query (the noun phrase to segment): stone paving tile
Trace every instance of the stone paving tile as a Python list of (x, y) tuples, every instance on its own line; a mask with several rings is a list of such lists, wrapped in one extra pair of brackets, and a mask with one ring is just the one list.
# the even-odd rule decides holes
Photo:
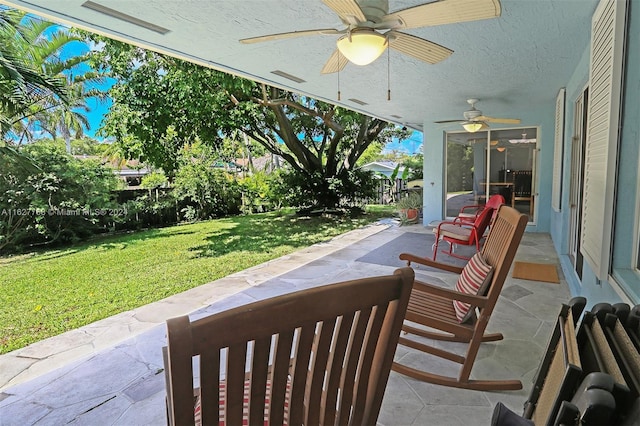
[(92, 336), (89, 335), (80, 330), (72, 330), (64, 334), (43, 340), (38, 346), (29, 346), (23, 349), (20, 355), (22, 358), (45, 359), (53, 355), (61, 352), (61, 348), (69, 347), (70, 345), (79, 346), (92, 341)]
[(28, 370), (36, 361), (35, 359), (23, 358), (13, 355), (7, 354), (9, 355), (0, 358), (0, 383), (7, 384), (12, 383), (13, 380), (22, 373)]
[[(115, 419), (121, 418), (127, 411), (131, 409), (132, 405), (131, 401), (127, 398), (117, 394), (116, 396), (106, 401), (102, 404), (89, 411), (79, 414), (67, 423), (71, 425), (86, 425), (97, 426), (113, 424)], [(134, 424), (139, 425), (144, 424), (139, 421)], [(154, 424), (160, 425), (162, 423), (159, 422)], [(153, 424), (149, 422), (148, 424)]]
[[(421, 225), (402, 227), (385, 225), (367, 228), (360, 233), (353, 233), (230, 276), (221, 283), (211, 283), (152, 306), (126, 313), (89, 326), (83, 330), (75, 349), (50, 347), (49, 353), (77, 350), (86, 346), (93, 348), (92, 356), (83, 360), (58, 360), (62, 367), (48, 372), (31, 358), (0, 357), (0, 367), (7, 366), (0, 374), (0, 379), (25, 369), (39, 372), (39, 376), (21, 384), (0, 389), (0, 426), (29, 424), (127, 425), (165, 424), (164, 381), (161, 350), (166, 341), (164, 319), (189, 312), (196, 318), (285, 292), (295, 291), (333, 282), (389, 273), (396, 268), (354, 261), (364, 254), (406, 232), (432, 232)], [(509, 279), (487, 329), (504, 333), (505, 340), (482, 344), (471, 377), (517, 379), (523, 380), (524, 389), (516, 392), (479, 392), (431, 385), (392, 372), (378, 422), (382, 425), (459, 425), (489, 424), (494, 404), (500, 400), (517, 412), (521, 410), (561, 303), (569, 298), (566, 282), (551, 284)], [(395, 358), (415, 367), (441, 374), (458, 375), (459, 365), (399, 345)], [(526, 234), (516, 259), (557, 262), (549, 236)], [(449, 287), (455, 285), (455, 277), (450, 274), (417, 269), (417, 279)], [(466, 345), (439, 341), (439, 348), (461, 352)], [(30, 351), (38, 357), (37, 348), (31, 346)], [(118, 339), (120, 333), (131, 337)], [(92, 338), (86, 344), (85, 336)]]
[(533, 338), (533, 340), (537, 345), (546, 350), (549, 341), (556, 323), (554, 319), (549, 321), (545, 321), (541, 322), (539, 329)]
[(472, 407), (489, 407), (490, 403), (484, 392), (471, 392), (467, 390), (449, 387), (445, 387), (427, 383), (407, 377), (399, 376), (403, 378), (414, 391), (425, 405), (449, 405), (455, 400), (457, 404)]
[(432, 425), (465, 426), (485, 425), (490, 424), (491, 417), (493, 411), (493, 407), (470, 407), (462, 405), (456, 405), (454, 400), (447, 405), (428, 405), (421, 411), (412, 424), (417, 426)]
[[(499, 350), (495, 351), (494, 356), (490, 358), (491, 361), (497, 363), (503, 371), (506, 370), (516, 374), (519, 379), (534, 368), (537, 368), (544, 351), (538, 346), (530, 340), (507, 339), (501, 344)], [(492, 372), (484, 377), (495, 377)], [(482, 366), (478, 366), (479, 371)]]
[[(136, 403), (132, 405), (119, 417), (105, 424), (119, 426), (146, 425), (166, 425), (165, 396), (165, 391), (158, 393), (147, 399)], [(84, 421), (79, 423), (85, 425), (93, 425), (93, 423)]]
[(525, 296), (532, 294), (532, 292), (518, 285), (511, 285), (513, 286), (505, 287), (501, 292), (501, 296), (506, 298), (512, 301), (515, 301)]
[(493, 313), (487, 329), (488, 332), (498, 332), (503, 334), (507, 339), (512, 338), (518, 339), (529, 338), (533, 338), (538, 331), (540, 326), (541, 320), (513, 302), (500, 298)]
[(552, 318), (556, 318), (560, 310), (560, 304), (568, 302), (570, 298), (568, 297), (559, 297), (557, 295), (533, 293), (518, 300), (515, 303), (526, 311), (531, 313), (541, 320)]
[(165, 379), (163, 370), (158, 370), (145, 376), (141, 377), (135, 382), (123, 390), (123, 393), (133, 402), (138, 402), (146, 399), (159, 392), (164, 391), (165, 387)]
[(387, 389), (384, 396), (378, 421), (378, 424), (385, 425), (412, 425), (418, 415), (425, 406), (424, 402), (420, 398), (413, 389), (401, 375), (391, 372), (388, 382)]

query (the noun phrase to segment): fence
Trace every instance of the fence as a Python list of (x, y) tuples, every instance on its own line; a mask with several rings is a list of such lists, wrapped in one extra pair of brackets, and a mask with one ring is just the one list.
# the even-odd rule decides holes
[(379, 178), (375, 196), (365, 201), (370, 204), (379, 204), (386, 205), (395, 203), (403, 193), (407, 191), (407, 181), (402, 179), (396, 179), (394, 184), (387, 178)]

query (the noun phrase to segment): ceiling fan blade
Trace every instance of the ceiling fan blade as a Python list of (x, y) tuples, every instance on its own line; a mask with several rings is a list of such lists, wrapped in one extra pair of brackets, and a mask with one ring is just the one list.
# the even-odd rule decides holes
[(427, 40), (405, 33), (394, 31), (389, 31), (389, 46), (403, 53), (425, 62), (432, 64), (437, 63), (449, 57), (453, 52), (452, 50)]
[(508, 118), (499, 118), (484, 116), (480, 116), (473, 119), (479, 121), (483, 121), (492, 123), (513, 124), (520, 124), (522, 120), (518, 119)]
[(321, 72), (322, 74), (326, 74), (333, 73), (340, 71), (346, 66), (349, 61), (346, 57), (342, 55), (338, 49), (336, 49), (331, 56), (324, 66)]
[(338, 34), (344, 32), (342, 31), (331, 28), (329, 29), (322, 29), (306, 30), (289, 32), (274, 34), (266, 35), (255, 37), (247, 38), (239, 40), (242, 44), (249, 44), (268, 41), (292, 38), (306, 36), (322, 34)]
[(440, 124), (453, 123), (457, 123), (467, 121), (463, 119), (458, 119), (460, 120), (446, 120), (436, 121), (433, 123)]
[(383, 17), (383, 21), (400, 22), (400, 28), (414, 28), (472, 21), (492, 18), (500, 16), (501, 12), (501, 6), (499, 0), (441, 0), (413, 7), (412, 7), (389, 14)]
[(353, 17), (357, 18), (358, 22), (363, 22), (368, 21), (362, 10), (356, 1), (357, 0), (323, 0), (323, 4), (324, 3), (341, 17), (347, 21), (351, 21), (347, 17)]

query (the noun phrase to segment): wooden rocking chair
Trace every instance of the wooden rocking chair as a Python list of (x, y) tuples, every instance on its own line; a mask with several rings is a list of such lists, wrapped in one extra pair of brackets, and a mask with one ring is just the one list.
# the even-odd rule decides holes
[(365, 278), (313, 288), (264, 300), (192, 321), (187, 315), (167, 320), (167, 347), (163, 350), (167, 391), (167, 412), (169, 425), (258, 425), (376, 424), (415, 275), (411, 268), (400, 268), (393, 275)]
[[(499, 333), (484, 334), (491, 315), (508, 273), (528, 221), (527, 216), (508, 206), (502, 204), (481, 252), (485, 261), (495, 269), (488, 288), (484, 294), (470, 294), (425, 283), (415, 281), (405, 320), (418, 325), (404, 323), (403, 328), (404, 334), (412, 334), (439, 340), (468, 343), (467, 354), (463, 356), (418, 342), (402, 335), (398, 343), (418, 350), (459, 363), (462, 367), (458, 377), (445, 376), (419, 370), (395, 362), (392, 369), (397, 372), (423, 381), (446, 386), (478, 390), (517, 390), (522, 388), (522, 383), (517, 380), (498, 381), (492, 380), (470, 380), (470, 374), (480, 346), (481, 342), (502, 340), (503, 336)], [(459, 274), (463, 271), (461, 267), (440, 263), (424, 257), (403, 253), (399, 258), (407, 261), (409, 266), (413, 262)], [(471, 304), (471, 310), (476, 309), (476, 317), (465, 323), (460, 323), (453, 307), (453, 300)]]

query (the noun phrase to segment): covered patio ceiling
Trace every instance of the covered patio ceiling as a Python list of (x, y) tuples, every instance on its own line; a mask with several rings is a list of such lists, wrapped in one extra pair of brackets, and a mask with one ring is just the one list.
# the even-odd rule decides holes
[[(553, 107), (556, 92), (568, 79), (588, 44), (591, 18), (598, 0), (501, 0), (501, 16), (493, 19), (404, 30), (410, 34), (424, 38), (453, 50), (453, 54), (442, 62), (431, 65), (392, 50), (368, 66), (347, 65), (338, 75), (342, 101), (337, 100), (338, 74), (321, 74), (321, 70), (335, 48), (339, 35), (317, 35), (251, 44), (240, 44), (239, 39), (289, 31), (323, 28), (345, 28), (338, 16), (320, 0), (0, 0), (4, 4), (31, 12), (51, 20), (86, 29), (221, 70), (337, 104), (380, 118), (420, 130), (438, 120), (459, 119), (467, 108), (466, 98), (480, 98), (477, 108), (488, 116), (523, 118), (523, 125), (536, 125), (526, 120), (527, 111)], [(425, 0), (389, 0), (389, 11), (395, 11), (429, 2)], [(441, 125), (443, 130), (460, 130), (459, 125)], [(294, 81), (273, 72), (285, 73), (300, 80)], [(100, 5), (117, 13), (99, 12)], [(391, 91), (391, 100), (386, 99), (388, 87)]]

